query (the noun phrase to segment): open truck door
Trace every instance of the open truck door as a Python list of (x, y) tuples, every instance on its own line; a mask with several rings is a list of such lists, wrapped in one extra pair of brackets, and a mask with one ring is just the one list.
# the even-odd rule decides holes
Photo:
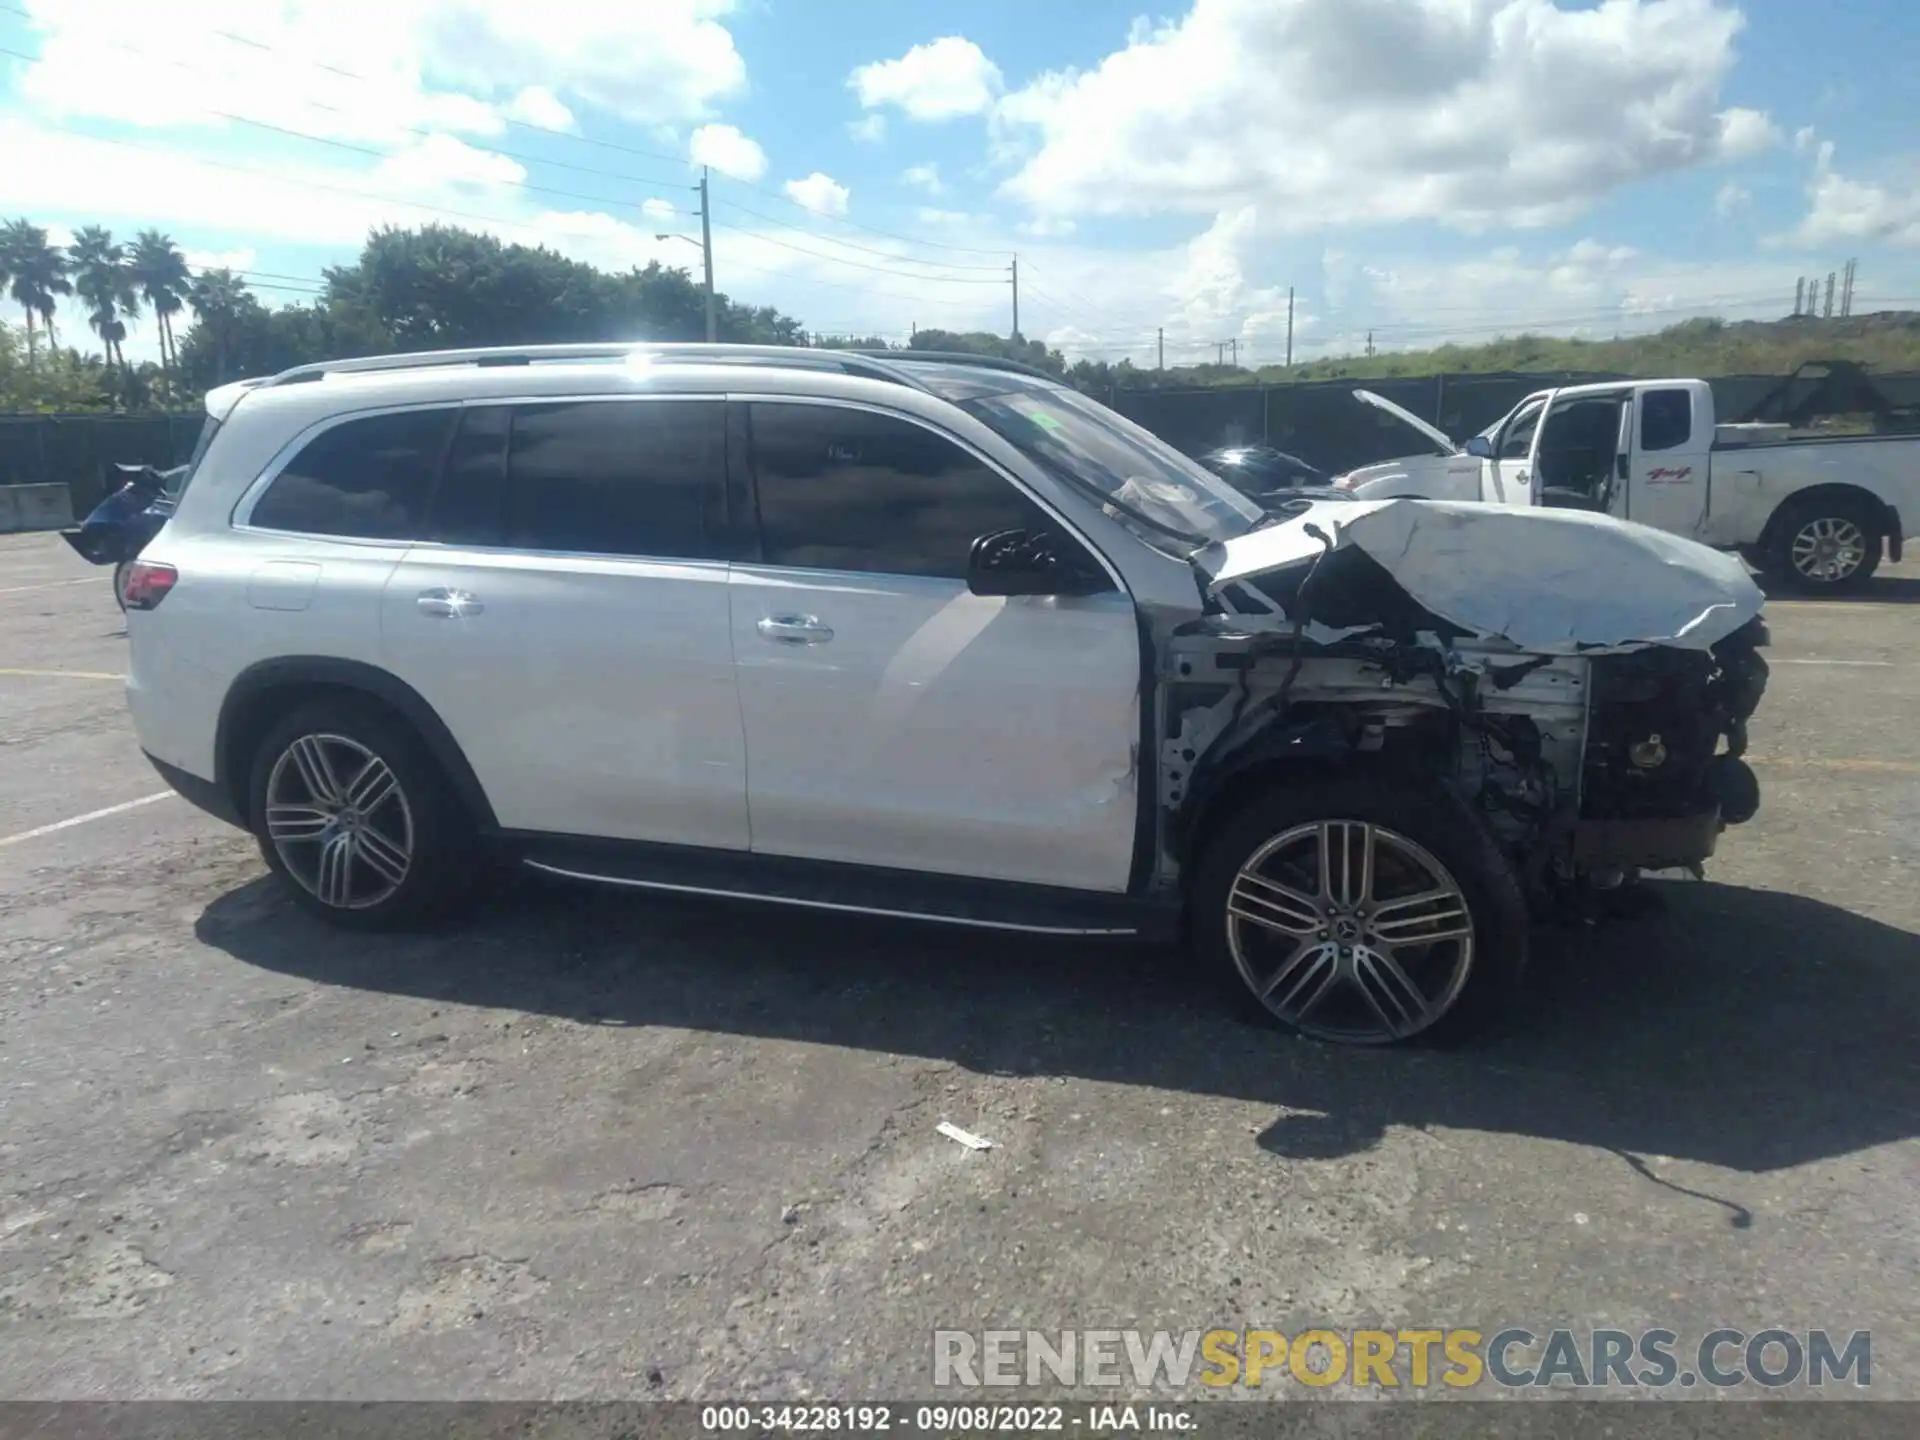
[(1640, 389), (1630, 410), (1628, 462), (1612, 514), (1689, 538), (1703, 533), (1707, 519), (1709, 471), (1714, 430), (1711, 410), (1703, 406), (1694, 386), (1665, 386)]

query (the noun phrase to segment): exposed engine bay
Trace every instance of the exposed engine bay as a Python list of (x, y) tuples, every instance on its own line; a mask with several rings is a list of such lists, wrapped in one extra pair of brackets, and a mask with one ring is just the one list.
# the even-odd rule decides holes
[(1665, 643), (1619, 638), (1530, 649), (1436, 613), (1361, 545), (1336, 543), (1326, 529), (1309, 525), (1318, 554), (1210, 584), (1207, 615), (1179, 628), (1161, 649), (1159, 785), (1163, 865), (1176, 868), (1209, 810), (1271, 766), (1327, 772), (1361, 764), (1451, 791), (1480, 817), (1537, 903), (1614, 887), (1643, 870), (1698, 866), (1712, 854), (1722, 829), (1751, 819), (1759, 804), (1758, 783), (1741, 756), (1768, 677), (1757, 590), (1750, 605), (1724, 607), (1713, 616), (1725, 633), (1710, 641), (1697, 628)]

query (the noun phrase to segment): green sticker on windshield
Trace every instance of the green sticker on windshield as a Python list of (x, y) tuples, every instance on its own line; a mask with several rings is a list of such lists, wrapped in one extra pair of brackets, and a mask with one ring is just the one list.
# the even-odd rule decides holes
[(1034, 412), (1028, 414), (1026, 418), (1039, 427), (1049, 431), (1059, 431), (1062, 427), (1061, 422), (1053, 415), (1043, 412)]

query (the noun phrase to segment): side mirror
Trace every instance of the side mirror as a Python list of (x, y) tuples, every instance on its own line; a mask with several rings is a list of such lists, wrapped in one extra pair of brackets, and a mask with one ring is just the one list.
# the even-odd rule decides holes
[(1495, 454), (1491, 441), (1484, 436), (1476, 434), (1466, 442), (1465, 453), (1471, 456), (1482, 459), (1495, 459)]
[(1086, 564), (1073, 543), (1048, 532), (1013, 529), (982, 535), (973, 544), (969, 558), (967, 580), (969, 592), (983, 596), (1070, 596), (1094, 594), (1113, 588), (1106, 574)]

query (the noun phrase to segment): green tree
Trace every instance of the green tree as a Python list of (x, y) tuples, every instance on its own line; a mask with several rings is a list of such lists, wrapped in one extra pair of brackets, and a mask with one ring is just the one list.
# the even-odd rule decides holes
[(211, 354), (211, 384), (222, 384), (228, 379), (236, 341), (243, 318), (262, 308), (242, 280), (229, 269), (222, 268), (202, 272), (191, 281), (186, 298), (198, 321), (189, 339), (197, 339), (205, 332), (204, 342)]
[(70, 253), (74, 292), (88, 308), (89, 325), (102, 340), (109, 362), (125, 370), (123, 343), (127, 331), (123, 320), (138, 316), (140, 303), (139, 296), (124, 246), (114, 241), (109, 231), (100, 226), (88, 226), (76, 231)]
[(36, 317), (44, 328), (50, 351), (57, 341), (53, 318), (58, 297), (73, 294), (66, 258), (60, 247), (51, 244), (46, 230), (21, 217), (0, 228), (0, 272), (6, 276), (10, 295), (26, 314), (28, 367), (35, 365), (37, 349)]
[(963, 353), (1003, 358), (1020, 362), (1056, 375), (1064, 375), (1068, 368), (1060, 352), (1048, 349), (1044, 342), (1022, 338), (1011, 339), (988, 332), (954, 332), (938, 329), (927, 329), (916, 331), (909, 343), (910, 349)]
[(129, 265), (135, 284), (155, 315), (160, 340), (162, 369), (169, 372), (179, 361), (172, 320), (185, 307), (191, 276), (185, 257), (171, 238), (156, 229), (149, 228), (138, 233), (129, 253)]

